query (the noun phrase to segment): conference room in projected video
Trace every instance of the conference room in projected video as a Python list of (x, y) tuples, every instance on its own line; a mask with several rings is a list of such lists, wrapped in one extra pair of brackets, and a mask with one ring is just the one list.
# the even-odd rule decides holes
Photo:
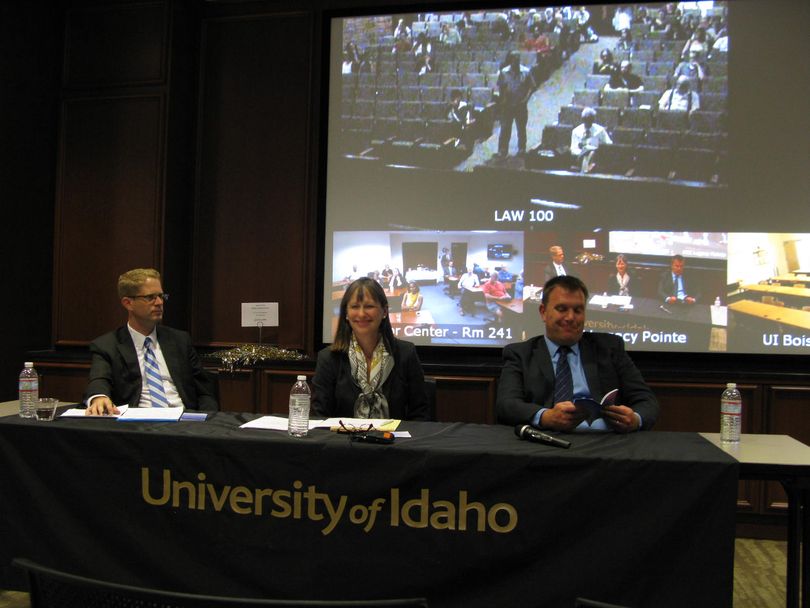
[(810, 347), (810, 234), (704, 233), (652, 231), (607, 231), (603, 233), (513, 232), (486, 230), (480, 231), (343, 231), (334, 234), (331, 302), (332, 308), (331, 333), (346, 286), (355, 278), (370, 277), (378, 281), (386, 293), (394, 334), (419, 344), (503, 345), (543, 332), (539, 310), (544, 282), (560, 273), (578, 276), (589, 286), (586, 329), (620, 334), (629, 349), (642, 350), (793, 352)]

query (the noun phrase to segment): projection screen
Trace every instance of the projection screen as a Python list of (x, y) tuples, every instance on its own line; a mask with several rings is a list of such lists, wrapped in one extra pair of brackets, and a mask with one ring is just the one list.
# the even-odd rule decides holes
[(351, 279), (370, 275), (384, 285), (395, 335), (421, 345), (498, 347), (543, 332), (538, 310), (544, 281), (558, 272), (576, 275), (588, 284), (587, 329), (621, 334), (629, 350), (749, 353), (810, 353), (810, 152), (808, 122), (810, 30), (809, 3), (792, 0), (772, 2), (693, 2), (549, 8), (543, 5), (398, 14), (343, 12), (329, 15), (329, 61), (322, 339), (331, 343), (340, 300)]

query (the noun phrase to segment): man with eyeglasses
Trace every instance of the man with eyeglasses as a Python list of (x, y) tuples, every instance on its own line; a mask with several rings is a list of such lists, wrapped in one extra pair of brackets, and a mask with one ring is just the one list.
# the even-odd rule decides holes
[(91, 343), (90, 350), (92, 356), (89, 380), (84, 399), (87, 415), (117, 414), (120, 410), (115, 406), (126, 404), (132, 407), (166, 407), (183, 405), (187, 408), (208, 411), (217, 411), (218, 407), (211, 380), (203, 369), (188, 333), (161, 325), (165, 304), (169, 296), (163, 290), (159, 271), (152, 269), (135, 269), (122, 274), (118, 280), (118, 295), (128, 314), (128, 324), (98, 338)]

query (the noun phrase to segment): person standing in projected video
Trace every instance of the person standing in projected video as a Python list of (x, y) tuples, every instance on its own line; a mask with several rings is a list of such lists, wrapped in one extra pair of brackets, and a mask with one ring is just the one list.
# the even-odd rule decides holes
[[(659, 403), (625, 350), (623, 339), (612, 334), (584, 331), (588, 289), (580, 279), (566, 275), (553, 278), (545, 284), (539, 311), (545, 325), (545, 335), (537, 336), (526, 341), (506, 346), (503, 352), (503, 366), (498, 387), (496, 410), (499, 423), (508, 425), (529, 424), (537, 428), (569, 432), (612, 431), (623, 433), (652, 428), (658, 415)], [(602, 408), (601, 415), (589, 424), (586, 418), (589, 410), (573, 402), (580, 397), (589, 397), (599, 402), (603, 395), (614, 389), (619, 389), (613, 404)]]
[(559, 245), (554, 245), (549, 248), (550, 262), (544, 269), (544, 281), (547, 281), (556, 276), (562, 276), (567, 274), (564, 264), (565, 257), (563, 248)]
[(520, 53), (516, 51), (510, 51), (506, 59), (504, 67), (500, 70), (497, 83), (499, 93), (498, 104), (500, 116), (500, 126), (499, 143), (497, 157), (505, 158), (508, 154), (512, 131), (512, 123), (515, 123), (518, 136), (518, 155), (525, 155), (527, 142), (528, 101), (537, 86), (529, 68), (520, 64)]
[(690, 305), (696, 303), (700, 296), (697, 290), (695, 290), (692, 281), (688, 281), (684, 274), (685, 259), (680, 255), (674, 255), (671, 260), (670, 269), (661, 274), (658, 291), (659, 297), (663, 300), (664, 304), (685, 304)]
[(423, 371), (414, 344), (395, 339), (389, 317), (388, 300), (381, 286), (371, 278), (361, 278), (351, 283), (343, 294), (333, 344), (318, 353), (313, 383), (314, 389), (312, 404), (315, 415), (320, 417), (391, 418), (405, 420), (428, 420), (429, 414)]

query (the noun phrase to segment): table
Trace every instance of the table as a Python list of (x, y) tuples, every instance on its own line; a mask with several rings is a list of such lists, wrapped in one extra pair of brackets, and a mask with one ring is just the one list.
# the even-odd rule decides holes
[(781, 295), (794, 296), (802, 298), (810, 298), (810, 288), (789, 286), (778, 284), (746, 284), (739, 286), (742, 291), (750, 291), (773, 295)]
[(282, 432), (239, 429), (253, 414), (216, 413), (207, 422), (139, 423), (78, 419), (39, 423), (12, 416), (0, 419), (0, 460), (5, 468), (0, 485), (0, 588), (20, 588), (22, 577), (8, 566), (15, 555), (122, 583), (214, 594), (266, 597), (344, 598), (426, 596), (432, 607), (569, 606), (578, 595), (626, 605), (731, 607), (738, 462), (695, 433), (594, 434), (570, 436), (573, 446), (565, 450), (518, 440), (510, 426), (408, 422), (401, 425), (413, 435), (388, 446), (354, 443), (345, 436), (318, 429), (305, 439), (291, 439)]
[(786, 606), (799, 607), (799, 589), (801, 588), (801, 606), (807, 608), (810, 604), (810, 576), (808, 572), (810, 565), (810, 447), (786, 435), (741, 434), (741, 442), (734, 444), (720, 442), (720, 433), (701, 433), (701, 435), (737, 459), (740, 464), (740, 477), (744, 479), (778, 480), (784, 487), (789, 499)]
[(435, 320), (429, 310), (423, 309), (419, 311), (393, 312), (389, 312), (389, 319), (392, 325), (435, 325)]
[(806, 311), (748, 300), (742, 300), (728, 304), (728, 308), (736, 314), (744, 315), (750, 317), (806, 330), (810, 330), (810, 311)]
[(775, 300), (784, 300), (780, 306), (784, 304), (788, 306), (800, 309), (804, 306), (810, 305), (810, 288), (806, 287), (796, 287), (792, 285), (768, 284), (747, 284), (739, 287), (746, 295), (752, 298), (760, 297), (764, 303), (768, 303), (765, 298), (771, 297), (771, 304), (775, 304)]
[(663, 304), (660, 300), (634, 296), (631, 301), (633, 308), (627, 309), (612, 305), (604, 306), (588, 303), (587, 310), (586, 329), (621, 334), (627, 343), (637, 350), (660, 350), (663, 346), (668, 350), (700, 351), (709, 348), (712, 331), (711, 306), (704, 304)]
[(426, 282), (434, 284), (440, 282), (443, 278), (443, 274), (441, 270), (437, 270), (424, 268), (418, 268), (416, 269), (408, 269), (405, 274), (405, 278), (406, 282)]

